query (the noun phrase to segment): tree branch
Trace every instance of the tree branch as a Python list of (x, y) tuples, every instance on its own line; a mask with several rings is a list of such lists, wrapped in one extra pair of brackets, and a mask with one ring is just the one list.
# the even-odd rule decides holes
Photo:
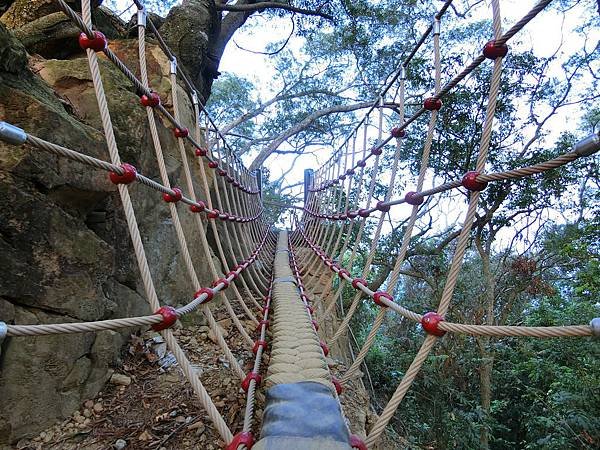
[(257, 2), (259, 3), (247, 4), (216, 4), (216, 9), (219, 11), (242, 12), (253, 12), (262, 11), (266, 9), (279, 9), (310, 16), (317, 16), (333, 22), (334, 20), (333, 16), (322, 12), (318, 10), (312, 10), (296, 7), (290, 4), (275, 2)]
[(312, 113), (307, 116), (301, 121), (294, 126), (284, 131), (274, 138), (272, 142), (261, 151), (256, 157), (252, 163), (249, 170), (254, 170), (262, 165), (271, 154), (282, 144), (291, 137), (305, 130), (313, 124), (317, 120), (322, 117), (337, 113), (350, 112), (371, 107), (373, 103), (372, 101), (368, 101), (345, 105), (337, 105), (319, 110)]
[(282, 101), (310, 96), (323, 95), (334, 97), (338, 97), (342, 91), (331, 91), (327, 89), (313, 89), (299, 92), (284, 92), (266, 101), (253, 110), (245, 113), (233, 121), (225, 125), (221, 129), (221, 133), (227, 133), (234, 128), (247, 121), (254, 118), (263, 113), (264, 113), (267, 108), (276, 103)]

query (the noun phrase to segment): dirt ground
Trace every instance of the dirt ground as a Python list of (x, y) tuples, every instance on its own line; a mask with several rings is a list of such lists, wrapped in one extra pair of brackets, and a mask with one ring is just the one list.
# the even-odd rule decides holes
[[(122, 363), (96, 398), (86, 400), (71, 417), (33, 438), (19, 441), (15, 448), (23, 450), (67, 450), (146, 449), (165, 450), (170, 449), (211, 450), (220, 449), (224, 446), (182, 372), (175, 362), (158, 333), (150, 331), (141, 335), (132, 335), (123, 355)], [(246, 402), (245, 392), (240, 389), (240, 383), (226, 361), (207, 326), (187, 325), (173, 331), (197, 371), (199, 377), (234, 434), (241, 431)], [(348, 385), (341, 397), (344, 412), (353, 428), (362, 428), (352, 424), (361, 423), (363, 428), (369, 398), (356, 382)], [(245, 371), (249, 371), (254, 358), (228, 317), (223, 306), (214, 311), (231, 349)], [(255, 436), (259, 433), (263, 405), (258, 399), (255, 410)], [(332, 373), (339, 376), (344, 367), (339, 361), (328, 358)], [(240, 314), (240, 319), (252, 337), (256, 337), (253, 324)], [(267, 370), (268, 352), (263, 359), (262, 374)]]
[[(31, 439), (17, 442), (16, 449), (70, 450), (81, 449), (97, 450), (104, 449), (221, 449), (224, 444), (212, 426), (191, 387), (158, 333), (150, 331), (140, 336), (133, 334), (124, 352), (121, 366), (116, 368), (110, 380), (96, 398), (85, 401), (71, 417)], [(240, 383), (221, 352), (207, 326), (186, 325), (173, 331), (181, 346), (196, 369), (199, 377), (234, 434), (241, 430), (246, 400), (245, 392), (240, 389)], [(249, 370), (254, 357), (251, 350), (247, 348), (222, 307), (215, 311), (215, 315), (226, 336), (228, 344), (245, 371)], [(254, 325), (239, 316), (248, 331), (254, 336)], [(263, 405), (257, 403), (256, 420), (260, 420)]]

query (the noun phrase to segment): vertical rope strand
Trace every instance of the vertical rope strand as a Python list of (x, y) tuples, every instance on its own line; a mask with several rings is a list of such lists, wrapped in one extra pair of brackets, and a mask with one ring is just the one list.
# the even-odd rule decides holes
[[(418, 353), (395, 392), (368, 436), (367, 445), (374, 445), (389, 422), (430, 352), (437, 340), (435, 336), (427, 335)], [(443, 316), (448, 310), (462, 264), (479, 198), (479, 192), (475, 191), (471, 193), (465, 220), (457, 242), (457, 245), (449, 273), (446, 281), (437, 313)], [(502, 58), (495, 58), (486, 111), (486, 116), (481, 139), (477, 165), (477, 170), (483, 170), (487, 156), (496, 106), (502, 67)], [(494, 30), (497, 39), (501, 34), (499, 4), (498, 0), (492, 0), (492, 8), (494, 12)]]

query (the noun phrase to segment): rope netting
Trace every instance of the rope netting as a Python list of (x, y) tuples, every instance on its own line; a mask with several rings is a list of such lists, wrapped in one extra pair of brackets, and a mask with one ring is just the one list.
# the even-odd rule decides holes
[[(489, 152), (506, 43), (552, 1), (542, 0), (506, 32), (502, 31), (499, 0), (492, 0), (493, 37), (481, 54), (450, 80), (442, 85), (441, 22), (453, 0), (447, 0), (423, 35), (401, 63), (356, 127), (322, 167), (314, 173), (301, 215), (294, 214), (294, 230), (289, 237), (283, 233), (277, 238), (266, 221), (257, 174), (251, 173), (232, 150), (205, 108), (193, 84), (148, 16), (143, 4), (137, 0), (139, 79), (111, 49), (104, 35), (93, 28), (90, 0), (83, 0), (81, 16), (63, 0), (57, 0), (59, 7), (82, 31), (79, 41), (87, 56), (109, 156), (107, 161), (49, 142), (6, 122), (0, 122), (0, 138), (7, 143), (44, 151), (108, 173), (111, 181), (117, 186), (147, 301), (154, 314), (98, 321), (32, 325), (0, 324), (0, 336), (19, 337), (88, 332), (147, 326), (161, 333), (228, 449), (249, 448), (253, 445), (254, 412), (263, 356), (266, 350), (270, 315), (275, 316), (273, 351), (266, 384), (316, 380), (336, 393), (357, 374), (376, 338), (389, 309), (423, 326), (426, 337), (414, 360), (367, 437), (366, 445), (376, 444), (439, 337), (449, 332), (486, 336), (510, 336), (555, 337), (600, 335), (600, 319), (593, 319), (590, 324), (553, 327), (502, 326), (453, 323), (443, 319), (448, 313), (467, 248), (481, 191), (491, 182), (513, 180), (551, 170), (599, 151), (600, 139), (596, 134), (577, 144), (571, 151), (548, 161), (504, 172), (483, 174)], [(469, 201), (437, 312), (421, 314), (404, 307), (393, 298), (424, 199), (460, 187), (469, 190)], [(476, 166), (461, 179), (424, 190), (438, 117), (444, 97), (488, 59), (493, 62), (487, 104)], [(176, 308), (161, 304), (156, 291), (128, 186), (137, 182), (159, 193), (168, 207), (185, 271), (194, 291), (186, 305)], [(248, 395), (242, 431), (234, 436), (184, 353), (171, 329), (178, 319), (197, 310), (203, 314), (225, 358)], [(112, 63), (129, 79), (144, 108), (159, 171), (160, 183), (121, 159), (99, 66), (99, 54)], [(348, 329), (351, 320), (364, 298), (370, 298), (380, 307), (363, 346), (339, 381), (331, 378), (323, 358)], [(366, 280), (371, 273), (389, 209), (405, 203), (412, 207), (394, 265), (382, 291), (372, 291)], [(433, 93), (414, 114), (405, 119), (405, 73), (415, 55), (431, 36), (433, 48)], [(405, 128), (427, 113), (429, 117), (415, 189), (400, 199), (391, 198), (399, 182)], [(146, 59), (146, 33), (147, 27), (170, 62), (171, 112), (150, 87)], [(208, 304), (213, 298), (219, 298), (243, 341), (255, 354), (251, 372), (246, 375), (228, 345)], [(185, 186), (173, 186), (170, 181), (157, 122), (170, 125), (176, 138)], [(193, 214), (194, 236), (199, 236), (207, 271), (214, 281), (210, 286), (202, 286), (187, 242), (190, 237), (182, 225), (180, 214)], [(317, 319), (322, 323), (333, 317), (348, 285), (357, 290), (332, 337), (319, 342)], [(399, 124), (384, 138), (384, 98), (398, 82)], [(376, 201), (376, 175), (380, 169), (389, 143), (393, 143), (388, 187), (382, 201)], [(361, 272), (355, 276), (335, 260), (344, 256), (348, 267), (355, 267), (363, 237), (372, 239)], [(232, 301), (257, 328), (258, 338), (255, 342), (235, 311)], [(193, 117), (183, 117), (180, 81), (193, 107)], [(209, 226), (216, 245), (216, 255), (225, 275), (221, 275), (213, 258), (205, 226)], [(204, 199), (199, 199), (194, 182), (194, 173), (199, 173)], [(377, 127), (376, 144), (369, 146), (369, 130)], [(374, 229), (369, 226), (371, 218), (377, 219)], [(301, 329), (294, 324), (304, 321)]]
[[(3, 337), (10, 337), (92, 332), (130, 327), (150, 326), (163, 337), (227, 448), (235, 449), (251, 447), (256, 383), (248, 381), (248, 377), (231, 351), (208, 304), (212, 299), (219, 298), (244, 342), (255, 354), (253, 374), (260, 369), (266, 335), (271, 280), (268, 271), (275, 253), (275, 238), (264, 218), (258, 174), (249, 172), (230, 147), (201, 102), (193, 85), (147, 14), (143, 4), (136, 0), (140, 79), (110, 48), (102, 32), (93, 29), (90, 0), (81, 1), (81, 16), (62, 0), (56, 0), (61, 9), (82, 30), (78, 41), (86, 53), (109, 155), (109, 162), (47, 141), (6, 122), (0, 122), (0, 138), (9, 144), (24, 145), (69, 159), (93, 168), (109, 172), (110, 181), (116, 185), (124, 211), (147, 302), (154, 313), (149, 315), (89, 322), (76, 322), (35, 325), (14, 325), (2, 323)], [(161, 304), (155, 288), (128, 186), (136, 182), (157, 191), (168, 207), (184, 266), (194, 291), (186, 305), (176, 308)], [(248, 394), (243, 429), (235, 437), (215, 405), (170, 328), (181, 318), (200, 309), (229, 365)], [(127, 77), (147, 114), (147, 121), (159, 169), (160, 183), (142, 174), (136, 167), (121, 160), (98, 62), (99, 54), (103, 55)], [(148, 25), (170, 63), (172, 111), (167, 110), (149, 84), (146, 56), (146, 29)], [(157, 124), (159, 116), (171, 126), (176, 139), (186, 187), (171, 186)], [(179, 214), (193, 214), (195, 225), (194, 238), (199, 235), (203, 254), (213, 281), (210, 286), (201, 286)], [(226, 290), (231, 292), (247, 318), (256, 325), (259, 338), (256, 342), (251, 338), (225, 294)], [(179, 85), (182, 80), (193, 107), (194, 117), (183, 117)], [(205, 221), (208, 221), (217, 245), (217, 255), (225, 276), (219, 273), (207, 238)], [(206, 198), (199, 201), (195, 188), (190, 157), (200, 173), (200, 182)], [(241, 261), (230, 268), (230, 261), (242, 257)], [(253, 311), (254, 307), (260, 311), (260, 322)], [(264, 299), (266, 308), (255, 299)], [(217, 228), (216, 221), (221, 221), (223, 225)], [(260, 268), (256, 267), (255, 261), (261, 261)], [(191, 121), (189, 128), (183, 125)]]
[[(319, 301), (322, 322), (331, 317), (342, 304), (342, 294), (348, 284), (356, 291), (347, 311), (341, 310), (340, 322), (327, 344), (333, 344), (345, 333), (354, 314), (364, 298), (370, 298), (380, 307), (363, 345), (340, 381), (345, 384), (357, 374), (375, 340), (389, 309), (410, 320), (421, 324), (426, 333), (424, 342), (391, 398), (367, 436), (366, 444), (370, 446), (377, 442), (431, 351), (437, 339), (448, 332), (497, 337), (522, 336), (544, 338), (600, 335), (600, 319), (594, 318), (589, 324), (545, 327), (487, 325), (455, 323), (444, 320), (449, 310), (468, 245), (481, 191), (491, 182), (514, 180), (557, 168), (600, 150), (600, 136), (592, 135), (576, 144), (572, 150), (547, 161), (512, 170), (487, 174), (483, 173), (489, 151), (504, 57), (508, 52), (507, 42), (549, 4), (550, 0), (540, 1), (506, 32), (502, 32), (499, 0), (492, 0), (493, 39), (486, 44), (481, 54), (443, 86), (441, 81), (440, 46), (440, 22), (452, 1), (445, 3), (421, 38), (383, 89), (367, 113), (329, 160), (314, 173), (305, 187), (308, 191), (301, 217), (294, 213), (296, 233), (292, 236), (296, 245), (303, 245), (313, 251), (301, 257), (301, 266), (309, 289)], [(437, 311), (421, 314), (404, 307), (394, 297), (421, 207), (427, 197), (461, 187), (469, 192), (468, 205)], [(439, 112), (445, 96), (487, 59), (493, 63), (477, 161), (474, 170), (467, 172), (462, 179), (423, 189)], [(385, 290), (373, 292), (365, 278), (372, 270), (386, 216), (392, 207), (405, 203), (412, 206), (393, 268), (384, 282)], [(409, 118), (405, 120), (405, 69), (432, 33), (433, 41), (434, 94)], [(398, 182), (398, 164), (406, 128), (425, 113), (430, 113), (415, 189), (400, 199), (390, 199)], [(399, 97), (399, 122), (386, 139), (382, 139), (382, 118), (384, 97), (397, 81)], [(380, 158), (386, 147), (394, 139), (396, 144), (392, 154), (387, 155), (392, 162), (389, 171), (389, 181), (384, 199), (373, 206), (373, 181), (381, 171)], [(378, 213), (369, 250), (361, 257), (364, 263), (361, 273), (354, 275), (337, 261), (344, 259), (346, 267), (354, 267), (367, 220)], [(378, 135), (374, 145), (368, 147), (366, 138), (373, 114), (379, 110)], [(367, 170), (372, 181), (363, 191), (353, 192), (353, 183), (361, 187)], [(362, 142), (362, 159), (355, 160), (357, 141)]]

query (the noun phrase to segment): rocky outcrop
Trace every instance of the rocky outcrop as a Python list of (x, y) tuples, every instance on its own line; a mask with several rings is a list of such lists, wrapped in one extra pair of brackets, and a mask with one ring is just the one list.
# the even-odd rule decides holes
[[(0, 0), (0, 10), (4, 12), (0, 20), (8, 29), (15, 29), (45, 16), (61, 10), (55, 0)], [(75, 10), (80, 11), (80, 0), (65, 0)], [(97, 8), (102, 0), (94, 0), (92, 3), (93, 8)]]
[[(27, 324), (98, 320), (149, 313), (118, 194), (105, 173), (28, 147), (14, 147), (0, 142), (0, 320), (10, 323)], [(78, 47), (65, 45), (78, 34), (46, 0), (27, 2), (16, 0), (2, 17), (2, 23), (11, 25), (23, 44), (0, 23), (0, 118), (44, 139), (108, 161), (98, 110), (86, 59)], [(8, 338), (1, 347), (0, 361), (0, 447), (32, 434), (69, 415), (86, 399), (96, 394), (111, 373), (111, 367), (117, 362), (123, 340), (131, 330), (108, 332), (29, 338)], [(168, 209), (158, 193), (140, 185), (131, 185), (130, 190), (156, 288), (162, 303), (177, 305), (189, 301), (193, 290), (180, 256)], [(109, 61), (101, 60), (101, 69), (122, 160), (135, 165), (142, 173), (158, 179), (158, 169), (151, 141), (145, 112), (127, 79)], [(149, 44), (147, 55), (152, 88), (158, 91), (167, 107), (171, 104), (168, 61), (156, 45)], [(170, 179), (173, 185), (184, 185), (179, 150), (170, 130), (160, 124), (159, 128)], [(181, 219), (201, 282), (208, 285), (210, 279), (199, 240), (193, 238), (196, 224), (182, 206)], [(110, 46), (133, 69), (138, 65), (136, 41), (116, 40)], [(191, 105), (181, 90), (185, 122), (192, 126)], [(40, 38), (47, 35), (52, 29), (54, 42), (50, 46)], [(200, 198), (205, 196), (199, 182), (195, 189)]]
[(6, 12), (1, 16), (0, 20), (7, 28), (12, 29), (18, 28), (30, 22), (52, 13), (59, 11), (57, 4), (51, 0), (34, 1), (22, 0), (16, 0), (12, 2), (6, 1)]

